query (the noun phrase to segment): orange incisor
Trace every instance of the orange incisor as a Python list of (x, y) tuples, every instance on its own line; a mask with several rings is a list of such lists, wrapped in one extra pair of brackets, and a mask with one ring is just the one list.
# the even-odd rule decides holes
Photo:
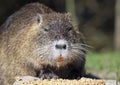
[(61, 54), (60, 55), (57, 59), (58, 62), (62, 62), (64, 60)]

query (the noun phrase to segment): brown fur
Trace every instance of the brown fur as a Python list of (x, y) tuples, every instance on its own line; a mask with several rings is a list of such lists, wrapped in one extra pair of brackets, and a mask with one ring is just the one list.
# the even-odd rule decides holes
[[(16, 12), (8, 18), (4, 24), (0, 27), (0, 76), (1, 76), (0, 80), (0, 84), (3, 85), (12, 85), (15, 76), (24, 76), (28, 75), (35, 76), (39, 75), (39, 71), (42, 69), (47, 68), (53, 69), (56, 74), (63, 78), (67, 78), (68, 77), (64, 77), (65, 72), (67, 72), (67, 70), (69, 70), (64, 68), (69, 67), (74, 66), (73, 63), (75, 63), (76, 69), (80, 68), (80, 70), (81, 74), (79, 75), (83, 74), (85, 60), (84, 53), (82, 52), (80, 52), (84, 54), (78, 59), (70, 58), (68, 63), (62, 62), (64, 63), (59, 65), (62, 67), (57, 67), (56, 64), (57, 64), (54, 60), (49, 60), (47, 56), (48, 55), (47, 52), (44, 56), (44, 58), (37, 56), (40, 56), (36, 50), (38, 48), (42, 48), (45, 44), (53, 39), (53, 37), (57, 36), (57, 34), (55, 35), (53, 30), (53, 35), (49, 33), (49, 35), (45, 36), (43, 36), (43, 28), (47, 28), (50, 25), (51, 21), (58, 21), (63, 24), (63, 27), (64, 29), (64, 23), (62, 22), (66, 22), (65, 26), (68, 27), (72, 26), (72, 24), (68, 14), (66, 14), (56, 13), (49, 8), (45, 6), (38, 3), (33, 3), (25, 6), (18, 11)], [(79, 42), (83, 43), (82, 39), (81, 38), (81, 34), (77, 32), (74, 30), (72, 35), (76, 35), (71, 37), (77, 37), (76, 41), (74, 42)], [(63, 29), (63, 32), (63, 33), (67, 33), (68, 32)], [(63, 71), (63, 74), (60, 73), (60, 71)], [(47, 36), (50, 36), (50, 38), (47, 38)], [(69, 37), (62, 36), (65, 37), (66, 39)], [(58, 68), (58, 70), (54, 70), (56, 69), (54, 68)], [(62, 25), (60, 24), (61, 25), (61, 29), (62, 29)], [(56, 32), (58, 31), (55, 28)], [(57, 28), (57, 27), (58, 26), (54, 27)], [(62, 70), (64, 69), (66, 71)], [(55, 23), (57, 22), (52, 22)], [(76, 62), (77, 60), (77, 63), (74, 62)], [(78, 67), (77, 65), (78, 63)], [(79, 65), (80, 63), (80, 67)]]

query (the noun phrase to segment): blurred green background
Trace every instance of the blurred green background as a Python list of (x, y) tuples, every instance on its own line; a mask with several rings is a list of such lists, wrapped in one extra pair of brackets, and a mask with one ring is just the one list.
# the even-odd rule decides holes
[(87, 73), (93, 73), (91, 74), (95, 75), (100, 78), (109, 79), (114, 79), (120, 81), (120, 54), (119, 52), (115, 52), (111, 51), (109, 52), (99, 52), (101, 53), (95, 52), (89, 52), (87, 56), (87, 57), (86, 61), (87, 59), (86, 65)]
[(87, 44), (93, 47), (88, 49), (86, 66), (87, 72), (92, 74), (101, 78), (110, 79), (115, 79), (119, 81), (120, 81), (120, 37), (120, 12), (120, 0), (0, 0), (0, 24), (2, 24), (7, 18), (9, 16), (13, 13), (19, 9), (24, 5), (28, 3), (35, 2), (39, 2), (48, 6), (58, 12), (63, 12), (61, 13), (70, 12), (72, 15), (73, 20), (78, 26), (80, 31), (84, 34), (85, 38)]

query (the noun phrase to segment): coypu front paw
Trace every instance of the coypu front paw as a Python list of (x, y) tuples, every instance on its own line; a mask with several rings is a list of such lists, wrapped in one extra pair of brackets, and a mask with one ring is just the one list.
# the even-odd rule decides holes
[(44, 70), (40, 70), (40, 71), (38, 75), (39, 78), (46, 79), (53, 79), (51, 78), (58, 79), (59, 78), (56, 74), (47, 70), (48, 71)]

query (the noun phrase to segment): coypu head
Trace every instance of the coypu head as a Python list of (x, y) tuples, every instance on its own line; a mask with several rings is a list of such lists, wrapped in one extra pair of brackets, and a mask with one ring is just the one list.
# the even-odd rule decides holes
[(35, 56), (42, 58), (40, 59), (46, 62), (50, 65), (59, 67), (64, 66), (77, 60), (81, 60), (81, 62), (84, 61), (85, 56), (85, 52), (84, 43), (81, 35), (77, 30), (76, 32), (75, 28), (72, 23), (69, 14), (51, 13), (50, 14), (38, 15), (40, 16), (38, 20), (40, 23), (39, 29), (34, 37), (35, 46), (33, 47), (36, 47), (33, 53)]

